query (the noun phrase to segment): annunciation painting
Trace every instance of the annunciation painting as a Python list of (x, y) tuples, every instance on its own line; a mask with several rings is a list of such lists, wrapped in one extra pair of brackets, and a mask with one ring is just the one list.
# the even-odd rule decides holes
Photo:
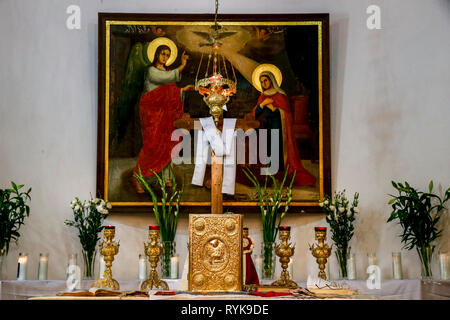
[[(331, 190), (329, 112), (329, 34), (328, 14), (252, 15), (219, 15), (216, 21), (213, 15), (188, 15), (99, 13), (99, 70), (97, 194), (110, 202), (116, 210), (150, 209), (151, 199), (133, 174), (141, 172), (149, 184), (157, 192), (159, 187), (155, 174), (162, 173), (185, 185), (181, 204), (183, 208), (207, 208), (211, 200), (211, 168), (206, 164), (203, 185), (192, 184), (196, 160), (198, 132), (202, 128), (197, 119), (210, 117), (212, 112), (205, 102), (205, 96), (216, 94), (217, 87), (210, 87), (210, 81), (220, 81), (220, 93), (227, 98), (223, 108), (223, 118), (237, 119), (236, 129), (243, 133), (241, 146), (237, 145), (238, 159), (232, 179), (234, 192), (223, 193), (224, 210), (252, 209), (257, 205), (256, 191), (252, 183), (244, 173), (244, 169), (252, 171), (263, 184), (266, 177), (262, 169), (276, 162), (276, 170), (271, 173), (279, 183), (286, 173), (288, 181), (294, 177), (291, 208), (317, 212), (318, 200)], [(221, 126), (224, 120), (216, 123)]]

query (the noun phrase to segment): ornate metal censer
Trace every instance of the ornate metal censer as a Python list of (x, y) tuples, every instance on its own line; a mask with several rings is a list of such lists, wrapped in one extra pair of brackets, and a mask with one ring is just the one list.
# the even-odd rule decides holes
[[(217, 126), (223, 113), (224, 105), (229, 101), (230, 97), (236, 93), (236, 89), (237, 79), (232, 64), (228, 62), (228, 65), (231, 66), (230, 77), (232, 72), (234, 80), (229, 79), (227, 63), (225, 57), (217, 53), (222, 44), (219, 40), (235, 34), (237, 32), (220, 32), (221, 27), (218, 23), (217, 19), (218, 5), (218, 0), (215, 0), (215, 18), (214, 25), (210, 26), (213, 30), (211, 33), (192, 31), (206, 41), (198, 45), (201, 47), (206, 46), (211, 48), (208, 58), (204, 78), (197, 80), (202, 65), (203, 57), (203, 52), (197, 71), (195, 82), (195, 88), (203, 97), (204, 101), (210, 109), (210, 113), (213, 117), (216, 125)], [(210, 65), (212, 69), (210, 72)]]
[(150, 264), (151, 269), (149, 273), (148, 279), (143, 282), (140, 287), (141, 291), (151, 290), (154, 288), (158, 288), (168, 290), (169, 288), (167, 283), (159, 278), (159, 276), (156, 270), (161, 253), (162, 254), (164, 246), (158, 242), (160, 235), (160, 230), (159, 226), (149, 226), (149, 242), (144, 244), (145, 252), (148, 257)]
[(298, 288), (297, 283), (290, 279), (290, 275), (287, 269), (291, 258), (289, 257), (293, 256), (295, 248), (292, 243), (288, 242), (290, 239), (290, 226), (279, 226), (279, 238), (281, 243), (275, 245), (275, 254), (281, 258), (279, 260), (283, 269), (281, 273), (281, 278), (271, 284), (274, 286), (278, 286), (294, 288)]
[(310, 247), (310, 249), (317, 262), (319, 266), (319, 272), (318, 276), (326, 281), (326, 274), (324, 271), (327, 261), (327, 260), (331, 254), (331, 247), (324, 243), (326, 236), (326, 227), (315, 227), (315, 238), (318, 242), (316, 248), (313, 243)]
[(105, 265), (105, 270), (102, 278), (99, 279), (94, 282), (91, 287), (102, 288), (109, 288), (113, 290), (120, 290), (119, 284), (117, 280), (113, 279), (111, 269), (114, 256), (118, 254), (120, 243), (113, 240), (115, 233), (115, 226), (105, 226), (103, 234), (105, 239), (101, 241), (99, 245), (100, 249), (100, 254), (104, 257)]

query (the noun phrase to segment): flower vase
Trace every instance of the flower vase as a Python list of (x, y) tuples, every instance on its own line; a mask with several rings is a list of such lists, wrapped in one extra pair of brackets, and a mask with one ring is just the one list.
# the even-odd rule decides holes
[(163, 242), (164, 246), (163, 252), (161, 258), (161, 266), (162, 278), (168, 279), (171, 278), (171, 258), (175, 256), (176, 254), (176, 242), (174, 241), (165, 241)]
[(261, 253), (263, 257), (262, 275), (262, 279), (267, 279), (269, 280), (274, 279), (275, 269), (275, 260), (276, 256), (274, 250), (274, 243), (272, 242), (263, 242), (261, 246), (262, 250)]
[(340, 280), (344, 280), (348, 279), (347, 266), (347, 260), (350, 255), (350, 249), (346, 248), (337, 248), (335, 252), (339, 266), (339, 278)]
[(424, 280), (432, 279), (432, 270), (431, 265), (434, 248), (434, 247), (430, 245), (428, 246), (416, 247), (421, 263), (421, 278)]
[(84, 274), (83, 279), (88, 280), (94, 280), (94, 271), (96, 254), (96, 250), (92, 251), (88, 251), (82, 250), (84, 266)]

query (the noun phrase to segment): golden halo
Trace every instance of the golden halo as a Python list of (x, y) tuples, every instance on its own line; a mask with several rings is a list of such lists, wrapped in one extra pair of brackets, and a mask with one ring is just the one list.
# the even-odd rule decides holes
[(255, 88), (259, 91), (262, 92), (260, 77), (261, 73), (267, 71), (272, 73), (273, 74), (278, 85), (280, 88), (282, 81), (282, 74), (279, 68), (272, 64), (260, 64), (259, 66), (255, 68), (252, 74), (252, 83)]
[(166, 67), (172, 64), (176, 59), (177, 55), (177, 48), (175, 44), (171, 39), (164, 37), (159, 37), (155, 39), (148, 45), (147, 52), (148, 58), (151, 63), (153, 63), (154, 56), (156, 51), (159, 46), (164, 45), (168, 46), (170, 48), (171, 52), (171, 53), (166, 63)]

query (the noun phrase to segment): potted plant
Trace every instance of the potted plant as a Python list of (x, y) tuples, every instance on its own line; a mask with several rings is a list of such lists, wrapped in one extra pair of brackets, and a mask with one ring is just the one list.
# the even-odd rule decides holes
[(437, 195), (433, 193), (433, 181), (429, 182), (428, 192), (419, 191), (412, 187), (406, 182), (404, 184), (392, 181), (392, 185), (398, 192), (398, 196), (390, 195), (393, 198), (388, 202), (392, 207), (392, 211), (387, 223), (397, 219), (403, 230), (401, 237), (401, 241), (406, 249), (409, 250), (416, 248), (421, 262), (421, 274), (423, 279), (432, 278), (431, 262), (433, 252), (435, 247), (434, 242), (442, 233), (442, 229), (438, 229), (437, 225), (445, 209), (444, 204), (450, 199), (450, 187), (445, 191), (445, 195), (442, 199)]
[(27, 200), (31, 200), (30, 194), (32, 189), (30, 188), (25, 192), (20, 190), (25, 186), (23, 185), (17, 185), (11, 181), (12, 188), (8, 189), (0, 189), (0, 280), (1, 278), (2, 266), (4, 258), (8, 253), (11, 240), (13, 240), (17, 243), (20, 236), (19, 229), (24, 223), (24, 219), (29, 216), (30, 208), (27, 204)]
[(94, 274), (95, 260), (97, 249), (97, 244), (100, 239), (99, 233), (103, 230), (104, 226), (102, 224), (108, 214), (108, 210), (112, 208), (111, 204), (107, 201), (98, 198), (81, 201), (77, 196), (70, 204), (73, 211), (74, 220), (65, 220), (66, 225), (74, 227), (78, 229), (79, 237), (82, 248), (82, 252), (84, 264), (84, 279), (94, 279)]
[(335, 252), (339, 264), (340, 278), (345, 279), (348, 277), (347, 272), (347, 261), (350, 254), (351, 247), (349, 245), (354, 233), (354, 228), (353, 224), (355, 220), (355, 214), (359, 213), (358, 205), (359, 201), (359, 193), (355, 192), (351, 206), (345, 194), (345, 190), (334, 193), (334, 201), (329, 195), (324, 195), (323, 201), (318, 203), (320, 207), (322, 207), (326, 215), (326, 220), (330, 227), (332, 235), (332, 239), (336, 246)]
[[(275, 268), (274, 242), (275, 242), (279, 227), (288, 210), (292, 197), (292, 188), (296, 174), (295, 170), (292, 179), (287, 189), (284, 206), (284, 210), (282, 210), (283, 190), (287, 177), (288, 169), (286, 169), (283, 179), (279, 186), (274, 176), (266, 174), (265, 179), (265, 183), (262, 187), (257, 178), (250, 170), (245, 168), (243, 172), (253, 184), (256, 189), (261, 213), (261, 219), (263, 231), (263, 241), (262, 245), (263, 265), (262, 275), (263, 279), (273, 279)], [(273, 188), (270, 194), (268, 190), (267, 185), (269, 175), (273, 183)]]
[(160, 206), (158, 203), (158, 197), (144, 177), (139, 167), (139, 174), (133, 174), (140, 182), (151, 196), (153, 204), (153, 210), (157, 223), (160, 228), (160, 234), (164, 247), (162, 260), (161, 264), (162, 268), (162, 278), (171, 278), (171, 257), (175, 256), (176, 245), (174, 240), (176, 235), (179, 212), (180, 204), (184, 189), (184, 185), (185, 175), (181, 186), (179, 189), (173, 172), (172, 163), (168, 167), (170, 179), (169, 181), (166, 180), (164, 167), (161, 171), (160, 175), (152, 170), (152, 172), (157, 179), (161, 192)]

